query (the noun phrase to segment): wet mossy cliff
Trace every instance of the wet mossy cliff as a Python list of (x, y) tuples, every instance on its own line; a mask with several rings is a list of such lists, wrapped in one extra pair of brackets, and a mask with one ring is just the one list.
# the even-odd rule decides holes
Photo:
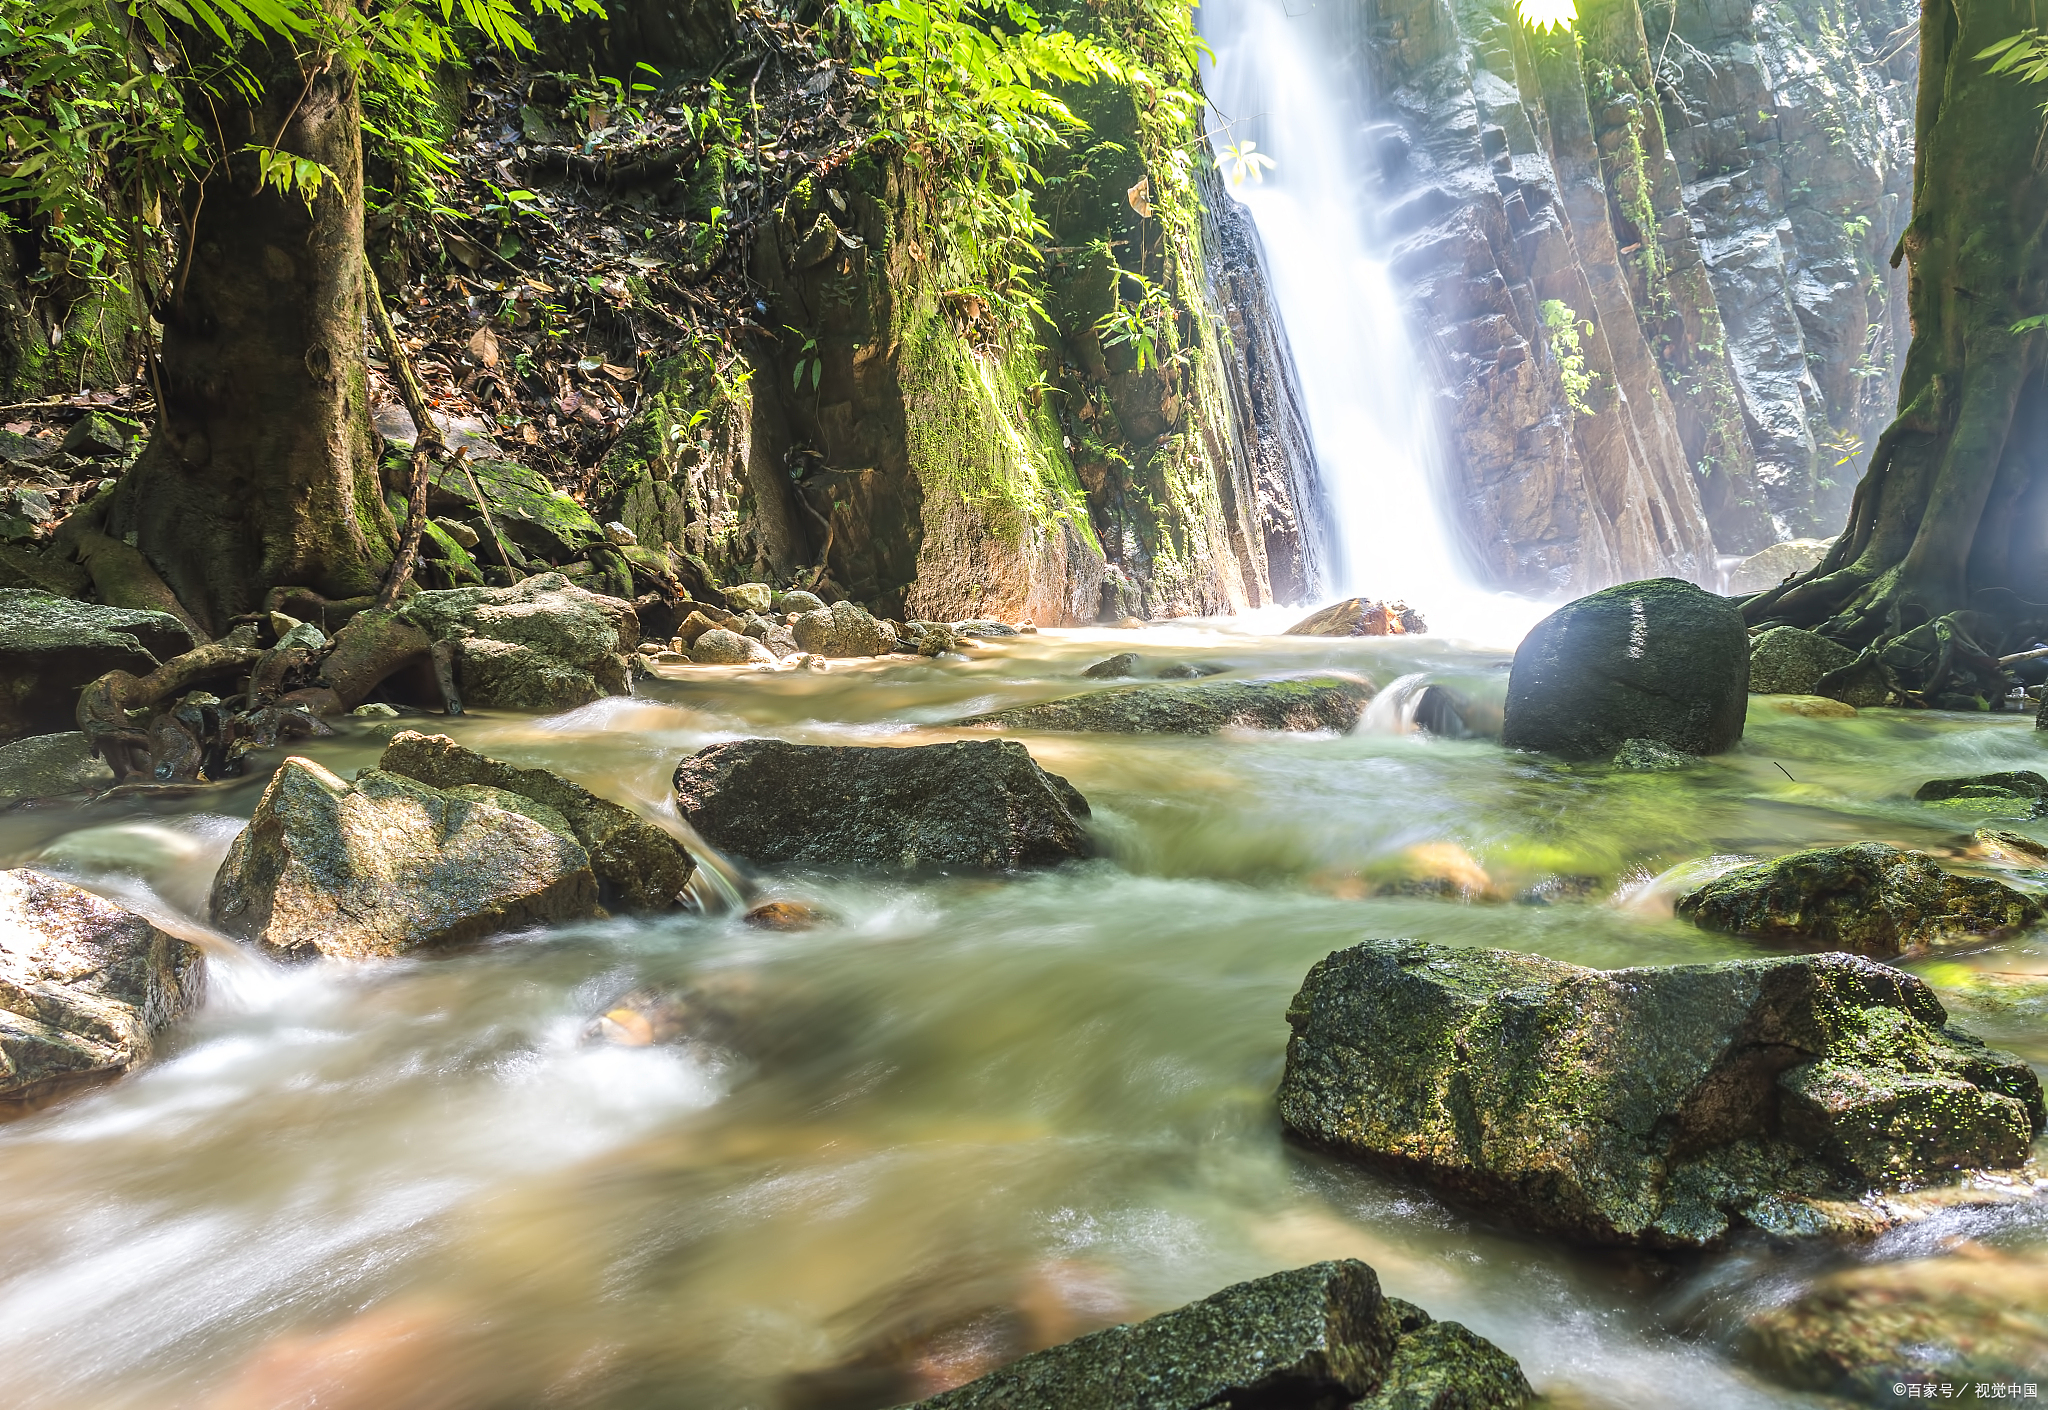
[(1857, 476), (1896, 396), (1894, 354), (1905, 342), (1904, 284), (1886, 264), (1907, 218), (1918, 13), (1900, 0), (1581, 0), (1576, 30), (1531, 31), (1506, 0), (1376, 0), (1356, 41), (1373, 79), (1377, 200), (1382, 233), (1445, 390), (1447, 448), (1474, 555), (1502, 587), (1582, 590), (1616, 580), (1670, 572), (1715, 586), (1714, 556), (1752, 553), (1780, 539), (1838, 532)]
[[(643, 543), (698, 554), (718, 578), (802, 584), (864, 602), (883, 615), (939, 619), (994, 617), (1045, 624), (1225, 611), (1308, 599), (1324, 589), (1321, 515), (1284, 344), (1267, 303), (1257, 240), (1209, 167), (1194, 109), (1162, 100), (1161, 85), (1192, 84), (1185, 56), (1114, 2), (1086, 13), (1094, 37), (1129, 54), (1144, 75), (1066, 87), (1060, 95), (1087, 127), (1041, 161), (1037, 210), (1049, 228), (1033, 282), (1036, 305), (994, 296), (946, 237), (948, 204), (970, 198), (884, 142), (798, 184), (752, 234), (746, 269), (759, 297), (728, 357), (688, 354), (653, 369), (637, 417), (599, 469), (596, 507), (621, 519)], [(1148, 348), (1101, 331), (1104, 315), (1141, 304), (1150, 285)]]

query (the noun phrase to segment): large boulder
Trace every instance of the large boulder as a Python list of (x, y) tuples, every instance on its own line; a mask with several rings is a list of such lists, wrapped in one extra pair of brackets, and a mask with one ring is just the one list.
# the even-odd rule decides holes
[(1286, 679), (1122, 687), (973, 717), (960, 722), (964, 725), (1069, 732), (1202, 735), (1233, 729), (1348, 733), (1356, 727), (1376, 688), (1367, 679), (1334, 673)]
[(263, 793), (248, 827), (235, 840), (213, 883), (210, 905), (214, 925), (287, 957), (383, 958), (423, 947), (467, 941), (528, 924), (573, 920), (597, 914), (599, 892), (587, 852), (555, 817), (537, 821), (531, 801), (483, 785), (449, 793), (392, 772), (368, 769), (351, 785), (307, 758), (288, 758)]
[(1857, 956), (1838, 954), (1601, 971), (1518, 953), (1386, 939), (1334, 953), (1314, 967), (1293, 1002), (1279, 1109), (1288, 1128), (1340, 1152), (1401, 1171), (1534, 1228), (1595, 1242), (1676, 1247), (1711, 1245), (1744, 1223), (1781, 1236), (1859, 1231), (1881, 1226), (1891, 1205), (1865, 1196), (1904, 1185), (1952, 1182), (1969, 1171), (2021, 1167), (2044, 1120), (2040, 1083), (2024, 1062), (1951, 1028), (1935, 994), (1917, 978)]
[(1286, 630), (1285, 635), (1301, 635), (1347, 637), (1421, 634), (1428, 630), (1422, 615), (1403, 602), (1380, 602), (1356, 596), (1319, 610)]
[(1727, 591), (1733, 596), (1744, 597), (1767, 591), (1794, 574), (1807, 572), (1823, 560), (1834, 543), (1834, 539), (1796, 539), (1773, 544), (1745, 559), (1729, 571)]
[[(446, 736), (404, 731), (394, 736), (380, 757), (378, 768), (450, 793), (468, 787), (486, 788), (540, 805), (562, 820), (572, 838), (587, 851), (605, 905), (642, 910), (671, 908), (690, 879), (694, 864), (687, 851), (667, 833), (621, 805), (599, 797), (566, 778), (545, 769), (513, 766), (464, 748)], [(517, 811), (533, 812), (506, 802)]]
[(1814, 632), (1790, 626), (1778, 626), (1760, 633), (1751, 644), (1749, 689), (1754, 693), (1808, 696), (1820, 694), (1821, 678), (1855, 662), (1858, 654)]
[(153, 670), (160, 661), (189, 650), (195, 645), (188, 628), (169, 614), (92, 605), (32, 590), (0, 589), (0, 739), (72, 729), (80, 689), (111, 670), (123, 670), (139, 676)]
[(729, 665), (774, 664), (778, 658), (763, 642), (724, 628), (713, 628), (700, 634), (689, 652), (692, 663), (703, 665)]
[(1041, 769), (1021, 744), (1011, 741), (967, 741), (905, 748), (797, 745), (764, 738), (711, 745), (681, 762), (673, 779), (681, 815), (714, 847), (750, 862), (893, 870), (1004, 870), (1053, 864), (1091, 854), (1089, 839), (1079, 820), (1090, 815), (1085, 799), (1063, 779)]
[(1715, 754), (1733, 747), (1742, 737), (1748, 685), (1749, 643), (1741, 612), (1732, 602), (1677, 579), (1663, 578), (1620, 585), (1571, 602), (1538, 623), (1517, 649), (1511, 669), (1502, 738), (1507, 747), (1555, 753), (1572, 759), (1609, 759), (1629, 739), (1648, 740), (1691, 755)]
[(506, 588), (465, 588), (416, 594), (400, 609), (399, 616), (423, 630), (432, 641), (454, 640), (456, 683), (466, 706), (546, 712), (564, 710), (607, 696), (631, 694), (631, 670), (628, 657), (639, 641), (638, 621), (631, 603), (579, 589), (559, 573), (543, 573)]
[(1353, 1259), (1315, 1264), (1235, 1285), (1207, 1298), (1137, 1324), (1113, 1327), (1028, 1356), (975, 1381), (919, 1402), (912, 1410), (1211, 1410), (1215, 1407), (1348, 1407), (1352, 1410), (1510, 1410), (1533, 1402), (1533, 1392), (1514, 1359), (1455, 1322), (1436, 1322), (1422, 1309), (1382, 1294), (1374, 1269)]
[(0, 811), (30, 799), (58, 798), (112, 786), (114, 773), (93, 751), (84, 734), (72, 731), (27, 737), (0, 747)]
[(847, 658), (887, 654), (895, 651), (898, 639), (891, 629), (852, 601), (842, 601), (825, 608), (800, 613), (790, 625), (797, 644), (802, 651), (829, 658)]
[(148, 1059), (162, 1030), (199, 1000), (205, 979), (201, 952), (129, 911), (66, 882), (31, 870), (0, 871), (0, 1103), (36, 1101), (75, 1083), (118, 1074)]
[(2040, 902), (1994, 879), (1946, 873), (1930, 856), (1880, 843), (1808, 849), (1736, 868), (1679, 898), (1676, 911), (1706, 929), (1754, 938), (1887, 957), (2016, 928), (2042, 917)]

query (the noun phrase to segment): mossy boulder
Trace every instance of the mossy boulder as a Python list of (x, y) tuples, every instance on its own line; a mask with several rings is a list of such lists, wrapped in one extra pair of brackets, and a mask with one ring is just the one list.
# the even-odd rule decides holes
[(1332, 954), (1312, 970), (1287, 1013), (1292, 1031), (1278, 1101), (1289, 1129), (1346, 1155), (1403, 1172), (1525, 1226), (1592, 1242), (1677, 1247), (1712, 1245), (1743, 1224), (1785, 1236), (1865, 1230), (1882, 1217), (1856, 1202), (1873, 1192), (2022, 1165), (2044, 1119), (2040, 1084), (2026, 1064), (1952, 1028), (1933, 991), (1913, 976), (1846, 953), (1605, 972), (1514, 952), (1381, 939)]
[(424, 631), (431, 641), (455, 641), (455, 678), (465, 704), (479, 708), (548, 711), (569, 709), (603, 697), (631, 694), (629, 654), (639, 642), (639, 626), (632, 603), (578, 588), (560, 574), (543, 573), (506, 588), (465, 588), (416, 594), (400, 608), (397, 616)]
[(1880, 843), (1808, 849), (1734, 869), (1678, 899), (1676, 913), (1706, 929), (1754, 938), (1889, 957), (2024, 926), (2042, 918), (2041, 902), (1995, 879), (1946, 873), (1930, 856)]
[(1507, 747), (1548, 752), (1575, 759), (1609, 759), (1629, 739), (1647, 740), (1687, 754), (1708, 755), (1731, 749), (1742, 737), (1749, 680), (1749, 641), (1740, 610), (1730, 601), (1681, 580), (1664, 578), (1620, 585), (1571, 602), (1538, 623), (1517, 649), (1511, 669), (1502, 738)]
[(1436, 1322), (1422, 1309), (1384, 1295), (1372, 1268), (1354, 1259), (1316, 1264), (1235, 1285), (1197, 1302), (1139, 1323), (1112, 1328), (1033, 1354), (963, 1386), (920, 1402), (912, 1410), (1215, 1410), (1219, 1407), (1349, 1407), (1353, 1410), (1407, 1410), (1411, 1407), (1456, 1407), (1460, 1410), (1509, 1410), (1531, 1403), (1534, 1394), (1513, 1358), (1454, 1322)]
[(2035, 771), (2009, 771), (1927, 781), (1914, 794), (1916, 801), (1947, 804), (1955, 811), (1990, 813), (2008, 816), (2033, 816), (2048, 812), (2048, 778)]
[(1363, 677), (1333, 674), (1257, 681), (1131, 686), (971, 717), (961, 724), (1059, 732), (1205, 735), (1232, 729), (1347, 733), (1355, 729), (1376, 688)]
[(1052, 864), (1089, 855), (1092, 847), (1080, 820), (1090, 815), (1087, 803), (1065, 779), (1046, 772), (1015, 741), (967, 741), (904, 748), (800, 745), (752, 738), (709, 746), (681, 762), (673, 779), (681, 814), (712, 846), (749, 862), (892, 871), (950, 870), (999, 871)]
[[(673, 907), (695, 868), (687, 851), (666, 832), (621, 805), (602, 798), (551, 770), (513, 766), (464, 748), (446, 736), (404, 731), (394, 736), (379, 759), (379, 768), (448, 792), (471, 785), (498, 790), (512, 799), (527, 799), (552, 813), (563, 824), (550, 830), (565, 832), (587, 851), (606, 906), (657, 911)], [(499, 804), (536, 818), (534, 810), (501, 800)]]
[(1856, 661), (1856, 653), (1814, 632), (1790, 626), (1778, 626), (1758, 634), (1750, 646), (1750, 691), (1763, 694), (1818, 695), (1821, 678)]
[(555, 562), (608, 542), (602, 527), (580, 503), (558, 491), (539, 470), (508, 460), (475, 460), (460, 464), (451, 462), (434, 469), (430, 483), (430, 512), (480, 521), (478, 491), (491, 525), (501, 530), (517, 548)]
[(0, 589), (0, 739), (74, 729), (79, 690), (108, 671), (123, 670), (142, 676), (162, 661), (191, 649), (195, 644), (189, 630), (175, 618), (163, 613), (88, 604), (33, 590)]

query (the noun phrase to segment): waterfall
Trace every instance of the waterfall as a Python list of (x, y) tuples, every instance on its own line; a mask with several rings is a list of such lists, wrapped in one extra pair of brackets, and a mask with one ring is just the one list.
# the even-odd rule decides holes
[(1373, 246), (1373, 158), (1364, 148), (1369, 83), (1360, 6), (1318, 6), (1310, 0), (1206, 0), (1198, 12), (1203, 36), (1216, 58), (1204, 72), (1213, 150), (1227, 175), (1234, 174), (1226, 148), (1247, 143), (1274, 165), (1235, 181), (1231, 193), (1249, 209), (1265, 248), (1275, 300), (1293, 356), (1329, 515), (1334, 588), (1344, 595), (1404, 599), (1424, 613), (1435, 630), (1510, 645), (1547, 608), (1477, 587), (1461, 554), (1435, 417), (1436, 392), (1426, 352), (1411, 335), (1385, 263)]

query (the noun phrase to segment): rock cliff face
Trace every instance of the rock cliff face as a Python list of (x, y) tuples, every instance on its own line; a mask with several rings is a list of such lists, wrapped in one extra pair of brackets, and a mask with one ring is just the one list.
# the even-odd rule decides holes
[(1814, 12), (1695, 0), (1645, 13), (1634, 0), (1584, 0), (1577, 31), (1530, 31), (1506, 0), (1377, 0), (1362, 57), (1376, 89), (1372, 184), (1392, 265), (1437, 361), (1456, 493), (1483, 570), (1501, 586), (1552, 593), (1667, 572), (1715, 585), (1717, 556), (1839, 526), (1859, 447), (1883, 424), (1893, 388), (1892, 350), (1905, 335), (1901, 297), (1878, 274), (1903, 220), (1913, 78), (1910, 14), (1892, 0)]

